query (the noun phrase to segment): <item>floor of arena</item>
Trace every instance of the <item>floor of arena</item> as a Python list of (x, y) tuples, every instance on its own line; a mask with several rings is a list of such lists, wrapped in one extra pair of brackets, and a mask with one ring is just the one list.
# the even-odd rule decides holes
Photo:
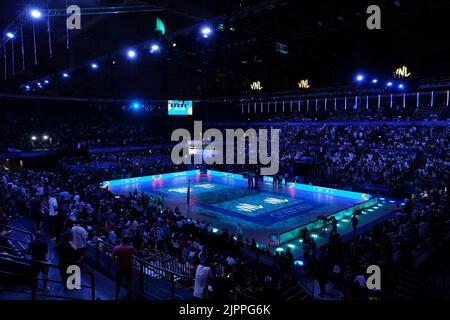
[[(206, 174), (201, 174), (197, 171), (183, 172), (104, 182), (114, 194), (126, 194), (137, 190), (164, 197), (165, 203), (170, 208), (178, 207), (185, 217), (210, 223), (216, 231), (225, 227), (233, 233), (240, 222), (244, 233), (244, 238), (254, 239), (260, 244), (270, 247), (280, 245), (272, 240), (274, 235), (281, 234), (310, 223), (316, 220), (318, 216), (328, 216), (364, 202), (368, 199), (355, 199), (323, 193), (330, 189), (316, 187), (324, 192), (315, 192), (295, 189), (288, 186), (274, 186), (270, 183), (260, 183), (257, 189), (250, 189), (246, 180), (241, 175), (210, 171)], [(375, 218), (385, 210), (381, 210), (371, 215), (371, 219), (364, 217), (368, 221)], [(291, 244), (296, 240), (284, 243), (294, 251), (295, 247)], [(188, 205), (187, 201), (188, 188), (190, 193)], [(340, 192), (347, 192), (339, 190), (334, 190)]]

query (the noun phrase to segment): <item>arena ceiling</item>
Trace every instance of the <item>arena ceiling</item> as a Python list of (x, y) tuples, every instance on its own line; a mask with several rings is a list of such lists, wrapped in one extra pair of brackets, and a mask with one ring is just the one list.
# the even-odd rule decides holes
[[(106, 97), (129, 97), (136, 96), (148, 98), (170, 97), (181, 98), (247, 94), (250, 90), (250, 82), (260, 81), (265, 91), (272, 92), (296, 90), (299, 79), (308, 79), (313, 87), (349, 85), (355, 73), (361, 71), (382, 78), (391, 76), (395, 66), (407, 65), (413, 73), (412, 79), (450, 76), (449, 49), (445, 42), (449, 30), (446, 21), (450, 6), (448, 1), (424, 1), (420, 4), (402, 0), (365, 1), (357, 0), (344, 1), (254, 0), (167, 0), (143, 1), (69, 0), (68, 4), (75, 4), (83, 8), (98, 8), (97, 14), (82, 15), (82, 29), (70, 31), (68, 50), (64, 17), (52, 16), (50, 20), (52, 58), (49, 57), (49, 44), (46, 18), (35, 22), (37, 66), (34, 65), (32, 22), (28, 21), (23, 25), (25, 61), (25, 71), (22, 70), (21, 39), (16, 37), (14, 50), (15, 74), (13, 78), (11, 68), (12, 52), (10, 40), (2, 48), (0, 62), (1, 92), (22, 93), (24, 83), (36, 89), (27, 94)], [(6, 0), (1, 2), (0, 26), (4, 34), (22, 10), (33, 7), (47, 8), (47, 1)], [(382, 10), (382, 30), (368, 30), (366, 26), (366, 7), (371, 4), (378, 4)], [(166, 29), (165, 36), (154, 31), (157, 17), (163, 21)], [(136, 48), (139, 58), (130, 62), (125, 53), (128, 48)], [(201, 36), (200, 29), (207, 24), (214, 32), (206, 39)], [(62, 1), (49, 0), (48, 5), (50, 9), (63, 9)], [(111, 7), (129, 7), (132, 12), (113, 14)], [(161, 46), (161, 52), (151, 55), (149, 48), (155, 41)], [(52, 82), (40, 90), (35, 84), (46, 79)], [(7, 77), (4, 81), (4, 49), (7, 54)], [(67, 80), (60, 77), (63, 71), (71, 75)], [(90, 68), (92, 62), (99, 65), (98, 71)]]

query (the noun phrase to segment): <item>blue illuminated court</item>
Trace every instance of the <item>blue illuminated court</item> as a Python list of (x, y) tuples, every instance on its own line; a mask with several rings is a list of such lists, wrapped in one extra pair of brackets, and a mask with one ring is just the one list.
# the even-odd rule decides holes
[[(104, 182), (103, 186), (109, 188), (114, 194), (126, 194), (137, 190), (164, 197), (166, 205), (172, 208), (179, 207), (183, 215), (190, 218), (211, 223), (214, 228), (221, 229), (225, 227), (233, 232), (240, 222), (244, 231), (244, 238), (255, 238), (261, 245), (274, 246), (282, 244), (298, 238), (300, 227), (313, 227), (319, 216), (335, 215), (337, 219), (342, 219), (352, 214), (354, 210), (368, 207), (377, 203), (377, 199), (367, 194), (294, 183), (284, 186), (273, 186), (270, 178), (265, 178), (264, 183), (260, 183), (257, 189), (248, 189), (247, 180), (241, 175), (208, 170), (206, 174), (202, 174), (197, 170)], [(190, 204), (187, 205), (188, 180), (190, 183)]]

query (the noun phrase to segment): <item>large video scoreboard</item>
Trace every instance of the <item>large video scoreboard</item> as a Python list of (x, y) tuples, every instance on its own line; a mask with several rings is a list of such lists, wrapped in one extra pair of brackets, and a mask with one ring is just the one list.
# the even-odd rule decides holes
[(193, 101), (187, 100), (169, 100), (168, 103), (168, 115), (179, 115), (188, 116), (193, 115)]

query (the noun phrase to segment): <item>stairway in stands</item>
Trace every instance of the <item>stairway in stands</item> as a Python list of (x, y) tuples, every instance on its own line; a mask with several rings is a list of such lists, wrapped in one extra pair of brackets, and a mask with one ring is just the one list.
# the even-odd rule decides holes
[(411, 301), (416, 299), (419, 295), (419, 285), (420, 281), (419, 274), (414, 269), (408, 268), (404, 268), (399, 270), (397, 275), (398, 279), (394, 287), (392, 294), (392, 300), (406, 300)]
[[(65, 284), (62, 283), (59, 272), (57, 256), (54, 241), (49, 240), (47, 236), (43, 236), (49, 247), (48, 262), (49, 272), (49, 281), (48, 286), (52, 289), (48, 292), (34, 290), (31, 284), (30, 273), (31, 262), (30, 258), (26, 253), (26, 249), (33, 236), (29, 231), (33, 229), (32, 222), (26, 218), (17, 218), (10, 221), (8, 225), (2, 225), (1, 228), (9, 232), (0, 235), (0, 300), (28, 300), (32, 299), (41, 300), (83, 300), (100, 299), (102, 300), (113, 299), (114, 293), (115, 283), (95, 270), (86, 265), (83, 266), (82, 273), (82, 290), (65, 290)], [(122, 290), (121, 298), (125, 299), (126, 295), (125, 290)], [(41, 288), (42, 286), (42, 281), (38, 281)], [(42, 278), (41, 274), (38, 278)]]
[[(192, 295), (193, 287), (192, 290), (188, 290), (177, 288), (172, 288), (169, 282), (151, 277), (145, 277), (144, 286), (145, 298), (151, 300), (192, 300)], [(172, 294), (172, 289), (173, 291), (173, 297)]]
[(0, 225), (0, 229), (3, 230), (0, 236), (0, 252), (11, 254), (17, 256), (23, 256), (26, 251), (28, 244), (33, 238), (32, 234), (28, 231), (4, 225)]
[(312, 300), (312, 298), (296, 281), (288, 280), (283, 280), (279, 285), (275, 295), (278, 300), (284, 301), (295, 302)]

